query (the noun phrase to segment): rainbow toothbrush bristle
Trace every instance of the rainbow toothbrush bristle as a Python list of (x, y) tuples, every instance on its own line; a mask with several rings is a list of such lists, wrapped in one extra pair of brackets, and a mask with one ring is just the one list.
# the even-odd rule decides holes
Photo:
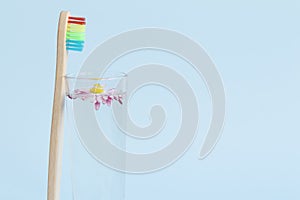
[(67, 50), (78, 51), (82, 51), (83, 49), (85, 37), (85, 26), (86, 22), (84, 17), (73, 17), (69, 16), (68, 20), (66, 38), (66, 48)]

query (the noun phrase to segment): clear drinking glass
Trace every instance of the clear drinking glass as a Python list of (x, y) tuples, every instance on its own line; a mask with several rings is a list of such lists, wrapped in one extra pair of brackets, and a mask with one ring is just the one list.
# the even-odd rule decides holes
[(126, 126), (126, 115), (123, 115), (127, 105), (126, 100), (126, 83), (127, 75), (122, 73), (115, 75), (103, 77), (98, 77), (93, 74), (86, 73), (75, 76), (71, 75), (65, 76), (66, 84), (66, 140), (69, 144), (69, 161), (72, 183), (73, 199), (80, 200), (121, 200), (125, 199), (125, 174), (114, 169), (110, 164), (105, 162), (105, 157), (114, 162), (125, 165), (125, 158), (111, 151), (104, 145), (103, 141), (106, 140), (121, 150), (125, 150), (125, 136), (122, 132), (120, 126)]

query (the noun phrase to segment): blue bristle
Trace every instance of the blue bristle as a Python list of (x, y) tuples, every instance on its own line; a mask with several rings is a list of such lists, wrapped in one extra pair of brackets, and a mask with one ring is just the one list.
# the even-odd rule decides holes
[(84, 46), (84, 41), (72, 40), (66, 40), (66, 48), (67, 50), (78, 51), (82, 51)]
[(71, 47), (67, 46), (66, 48), (67, 50), (78, 51), (82, 51), (83, 49), (83, 47)]

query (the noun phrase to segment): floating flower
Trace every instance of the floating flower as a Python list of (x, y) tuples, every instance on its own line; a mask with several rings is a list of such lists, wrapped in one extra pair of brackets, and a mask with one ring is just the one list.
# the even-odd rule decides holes
[(115, 90), (114, 88), (107, 90), (107, 92), (104, 91), (103, 87), (99, 87), (102, 85), (98, 84), (99, 85), (95, 84), (93, 88), (88, 90), (82, 89), (77, 89), (72, 92), (74, 93), (69, 93), (68, 92), (67, 97), (71, 99), (76, 99), (78, 98), (84, 101), (88, 101), (94, 104), (95, 110), (99, 110), (102, 102), (102, 104), (106, 104), (107, 106), (111, 106), (113, 100), (117, 101), (121, 104), (123, 104), (122, 97), (123, 99), (123, 95), (122, 95)]

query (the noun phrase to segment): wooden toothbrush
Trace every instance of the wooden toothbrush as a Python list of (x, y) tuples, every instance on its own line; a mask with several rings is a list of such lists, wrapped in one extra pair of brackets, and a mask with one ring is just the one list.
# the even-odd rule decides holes
[(57, 46), (56, 73), (55, 84), (54, 98), (53, 102), (52, 119), (51, 129), (50, 144), (49, 160), (48, 173), (48, 187), (47, 200), (60, 200), (60, 182), (62, 170), (63, 133), (64, 129), (64, 104), (66, 91), (65, 90), (66, 81), (63, 79), (66, 73), (68, 56), (68, 50), (78, 51), (82, 51), (85, 37), (85, 18), (79, 17), (71, 17), (69, 11), (61, 11), (58, 25)]

